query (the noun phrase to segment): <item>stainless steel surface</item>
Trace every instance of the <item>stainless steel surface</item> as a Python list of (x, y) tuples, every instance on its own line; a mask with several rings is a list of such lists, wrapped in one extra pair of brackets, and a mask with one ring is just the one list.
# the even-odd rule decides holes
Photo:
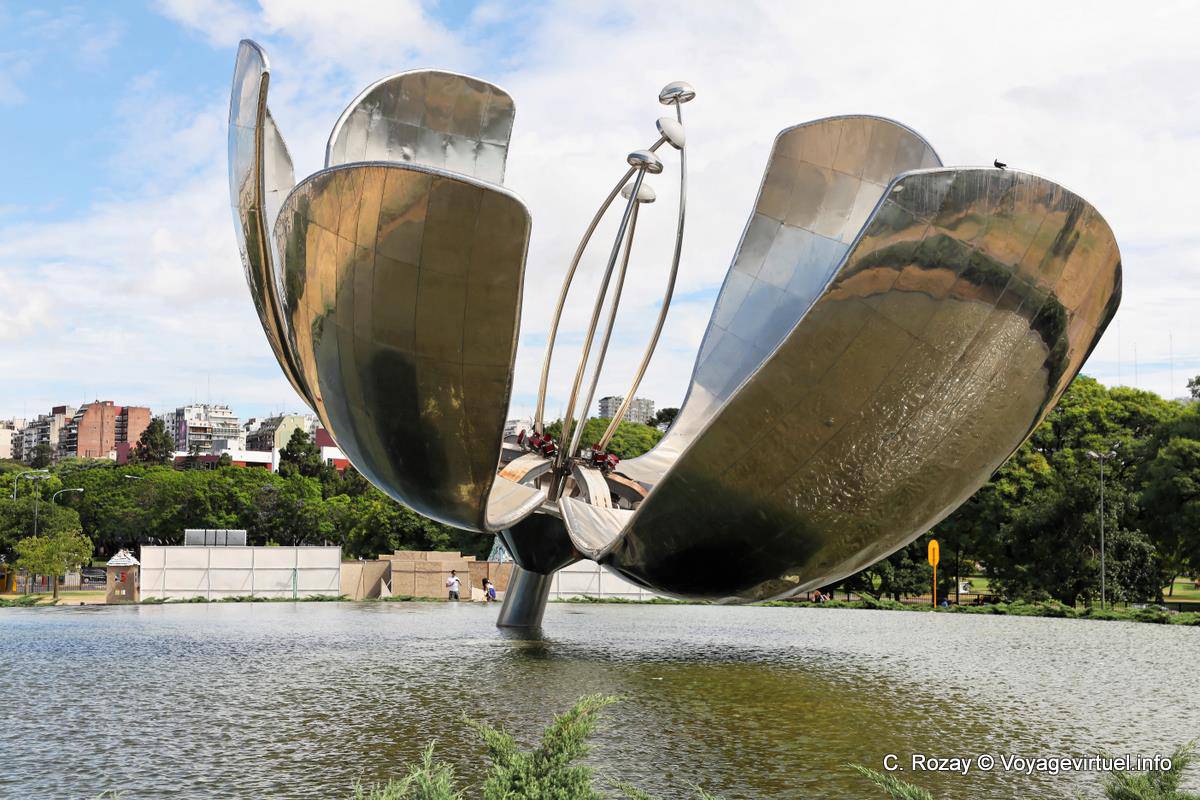
[(535, 629), (541, 627), (554, 575), (533, 572), (514, 565), (496, 625), (503, 628), (522, 628)]
[(269, 112), (266, 101), (270, 74), (269, 62), (263, 48), (249, 40), (243, 40), (239, 45), (233, 78), (228, 125), (228, 177), (237, 241), (251, 296), (266, 337), (281, 368), (297, 393), (312, 407), (312, 394), (300, 379), (295, 354), (288, 349), (283, 330), (275, 267), (278, 257), (272, 248), (271, 231), (283, 198), (295, 183), (290, 156)]
[(705, 334), (681, 411), (663, 440), (648, 454), (621, 465), (629, 476), (652, 484), (661, 478), (717, 410), (781, 342), (821, 292), (891, 180), (903, 171), (941, 165), (932, 147), (915, 132), (891, 120), (867, 116), (830, 117), (783, 130), (775, 140), (754, 209), (746, 225)]
[(516, 110), (510, 96), (497, 86), (469, 76), (436, 70), (414, 70), (387, 77), (369, 86), (346, 109), (335, 124), (326, 149), (326, 167), (355, 162), (381, 161), (426, 164), (498, 184), (503, 183), (508, 148)]
[(696, 94), (694, 88), (688, 83), (681, 81), (677, 81), (668, 84), (660, 91), (659, 100), (663, 105), (676, 105), (688, 102), (694, 99)]
[[(636, 170), (633, 188), (617, 230), (583, 342), (583, 347), (563, 417), (557, 464), (560, 468), (572, 454), (568, 450), (568, 444), (571, 440), (572, 428), (575, 417), (577, 400), (598, 323), (603, 302), (621, 247), (626, 231), (638, 205), (636, 197), (646, 173), (651, 170), (644, 165)], [(552, 490), (551, 500), (558, 495)], [(586, 415), (587, 409), (582, 413)]]
[(496, 475), (515, 353), (529, 217), (520, 199), (500, 188), (514, 113), (510, 96), (490, 84), (461, 75), (425, 70), (394, 75), (370, 86), (344, 112), (331, 133), (326, 158), (331, 167), (306, 179), (293, 190), (291, 162), (266, 107), (268, 60), (257, 44), (242, 42), (235, 71), (230, 114), (230, 181), (240, 244), (253, 297), (268, 338), (286, 374), (359, 470), (393, 497), (429, 517), (463, 527), (491, 531), (515, 523), (546, 499), (541, 490)]
[[(530, 222), (526, 209), (517, 197), (494, 185), (417, 164), (353, 164), (326, 169), (304, 180), (286, 200), (274, 236), (284, 255), (283, 302), (289, 338), (299, 357), (303, 381), (316, 389), (317, 411), (349, 459), (367, 478), (401, 502), (428, 517), (464, 528), (487, 530), (486, 503), (496, 475), (516, 349), (524, 265)], [(505, 497), (519, 490), (501, 484)]]
[(549, 374), (552, 362), (555, 344), (565, 302), (582, 256), (601, 219), (618, 194), (634, 174), (636, 169), (630, 168), (614, 186), (590, 222), (573, 256), (572, 260), (564, 277), (547, 337), (546, 353), (543, 360), (534, 420), (534, 430), (541, 434), (544, 429), (544, 410), (548, 387)]
[(642, 187), (629, 184), (621, 192), (628, 199), (632, 196), (635, 200), (611, 301), (609, 305), (609, 313), (606, 321), (591, 380), (581, 406), (579, 421), (571, 438), (568, 454), (577, 454), (584, 429), (591, 412), (592, 403), (602, 372), (615, 324), (636, 232), (639, 208), (645, 202), (652, 202), (653, 197), (648, 201), (642, 201)]
[[(602, 451), (606, 449), (634, 398), (655, 351), (663, 329), (673, 295), (680, 263), (686, 214), (687, 174), (686, 145), (681, 137), (679, 146), (680, 164), (680, 181), (676, 235), (672, 261), (664, 296), (652, 334), (643, 353), (631, 385), (606, 429), (597, 442), (597, 447)], [(682, 132), (680, 103), (692, 99), (694, 92), (683, 100), (679, 90), (670, 95), (679, 101), (674, 103), (677, 115), (677, 122)], [(662, 91), (666, 92), (674, 86), (678, 89), (678, 85), (672, 83)]]
[(836, 582), (896, 550), (937, 523), (971, 495), (1037, 426), (1078, 371), (1120, 302), (1120, 253), (1107, 223), (1086, 201), (1047, 180), (1020, 171), (983, 168), (921, 170), (897, 178), (840, 267), (798, 324), (717, 412), (643, 503), (604, 561), (637, 582), (676, 594), (736, 601), (780, 597)]
[(563, 520), (575, 547), (588, 559), (597, 560), (603, 559), (617, 542), (620, 532), (630, 523), (635, 511), (590, 503), (585, 500), (572, 497), (563, 497), (558, 500)]
[[(644, 183), (637, 189), (637, 199), (640, 204), (651, 203), (656, 200), (656, 194), (652, 187)], [(628, 200), (633, 194), (633, 184), (626, 184), (621, 190), (621, 196)]]
[(644, 170), (650, 174), (657, 174), (661, 173), (663, 169), (663, 165), (661, 161), (654, 153), (649, 150), (638, 150), (630, 153), (627, 158), (627, 163), (636, 169)]
[(656, 123), (658, 130), (667, 141), (677, 150), (682, 149), (686, 142), (686, 137), (685, 130), (681, 122), (670, 117), (660, 117)]
[[(245, 41), (239, 50), (230, 115), (230, 185), (242, 257), (261, 322), (284, 372), (360, 470), (390, 495), (426, 516), (460, 527), (496, 532), (520, 567), (501, 624), (538, 625), (551, 572), (587, 554), (654, 591), (731, 601), (778, 597), (833, 583), (892, 552), (936, 524), (982, 484), (1049, 412), (1110, 321), (1120, 300), (1120, 255), (1108, 225), (1087, 202), (1045, 179), (1008, 169), (945, 169), (924, 139), (894, 121), (864, 116), (830, 118), (784, 130), (776, 140), (760, 191), (708, 326), (680, 415), (658, 447), (608, 473), (568, 460), (578, 446), (615, 324), (640, 204), (655, 199), (643, 176), (663, 169), (655, 151), (667, 141), (680, 150), (680, 194), (673, 260), (659, 317), (624, 402), (600, 442), (605, 448), (640, 384), (664, 327), (680, 265), (686, 209), (687, 151), (680, 106), (696, 94), (686, 83), (668, 84), (659, 96), (676, 114), (659, 120), (660, 140), (638, 152), (590, 222), (567, 271), (552, 320), (534, 427), (541, 433), (552, 354), (567, 294), (597, 223), (620, 193), (627, 201), (587, 332), (554, 460), (502, 442), (514, 365), (530, 219), (521, 201), (500, 187), (512, 121), (512, 100), (489, 83), (449, 73), (425, 71), (396, 75), (370, 86), (342, 115), (329, 140), (326, 168), (294, 187), (290, 159), (266, 106), (269, 67), (260, 47)], [(623, 246), (624, 254), (583, 411), (576, 407), (611, 277)]]

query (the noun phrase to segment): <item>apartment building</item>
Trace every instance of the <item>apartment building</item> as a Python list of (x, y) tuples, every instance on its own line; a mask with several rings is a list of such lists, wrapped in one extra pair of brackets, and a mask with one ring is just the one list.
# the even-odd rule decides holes
[(96, 401), (79, 407), (61, 427), (57, 451), (59, 458), (116, 458), (118, 449), (126, 450), (136, 443), (150, 423), (150, 411), (148, 407), (115, 405), (112, 401)]
[(20, 460), (22, 455), (21, 450), (21, 430), (26, 426), (26, 421), (22, 418), (14, 418), (7, 420), (0, 420), (0, 459), (13, 460)]
[(191, 404), (160, 415), (165, 428), (174, 438), (176, 451), (189, 453), (214, 454), (214, 441), (240, 440), (243, 432), (239, 419), (229, 406), (221, 404)]
[[(655, 405), (653, 400), (635, 396), (625, 413), (624, 420), (649, 425), (655, 416)], [(609, 396), (599, 399), (599, 416), (610, 419), (615, 415), (624, 398), (623, 396)]]
[(316, 427), (309, 415), (291, 414), (284, 414), (264, 419), (256, 429), (246, 434), (246, 449), (253, 451), (277, 451), (285, 448), (295, 430), (302, 429), (311, 436)]
[(21, 443), (21, 460), (28, 463), (35, 457), (40, 445), (48, 446), (51, 458), (58, 458), (60, 438), (63, 428), (69, 424), (76, 412), (76, 408), (64, 405), (52, 407), (49, 414), (42, 414), (27, 423), (20, 433)]

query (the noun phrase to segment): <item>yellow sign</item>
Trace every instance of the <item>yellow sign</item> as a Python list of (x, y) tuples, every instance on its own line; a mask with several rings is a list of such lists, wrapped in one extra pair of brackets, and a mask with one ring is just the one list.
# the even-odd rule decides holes
[(928, 545), (928, 562), (933, 568), (932, 599), (933, 606), (937, 608), (937, 568), (940, 558), (940, 550), (939, 545), (936, 539), (931, 539)]

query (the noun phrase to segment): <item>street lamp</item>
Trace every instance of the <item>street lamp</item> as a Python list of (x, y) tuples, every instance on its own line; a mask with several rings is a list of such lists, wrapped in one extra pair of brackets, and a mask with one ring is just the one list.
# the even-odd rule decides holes
[(53, 494), (51, 500), (51, 504), (53, 504), (55, 500), (60, 494), (67, 493), (83, 493), (85, 490), (82, 488), (66, 488), (58, 491)]
[(1105, 543), (1104, 489), (1104, 465), (1106, 460), (1116, 455), (1116, 449), (1120, 443), (1115, 443), (1107, 453), (1098, 453), (1094, 451), (1088, 451), (1087, 456), (1099, 462), (1100, 476), (1100, 502), (1099, 506), (1100, 524), (1101, 577), (1101, 604), (1102, 610), (1106, 605), (1106, 576)]
[[(23, 473), (17, 477), (37, 481), (45, 480), (50, 477), (48, 470), (42, 470), (40, 471)], [(33, 535), (37, 537), (38, 531), (38, 522), (40, 495), (40, 490), (35, 490), (35, 497), (34, 520)]]
[(41, 479), (48, 476), (50, 470), (42, 469), (37, 470), (31, 470), (20, 473), (15, 477), (13, 484), (13, 494), (12, 498), (15, 502), (17, 498), (17, 489), (19, 484), (19, 480), (23, 478), (32, 479)]

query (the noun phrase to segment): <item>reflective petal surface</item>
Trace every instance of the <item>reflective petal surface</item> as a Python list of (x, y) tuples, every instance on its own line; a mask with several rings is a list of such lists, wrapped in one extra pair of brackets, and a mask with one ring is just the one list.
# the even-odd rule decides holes
[[(317, 412), (350, 460), (370, 480), (399, 501), (426, 516), (458, 527), (485, 530), (486, 501), (495, 482), (517, 343), (524, 263), (531, 221), (521, 200), (499, 187), (425, 166), (377, 164), (350, 164), (321, 171), (302, 182), (284, 203), (274, 234), (284, 261), (282, 297), (288, 340), (298, 355), (302, 381), (314, 387)], [(531, 489), (514, 484), (501, 493), (504, 515), (525, 504)]]
[(910, 172), (896, 180), (834, 277), (796, 327), (719, 411), (644, 502), (603, 561), (631, 579), (678, 595), (747, 601), (784, 596), (835, 582), (881, 559), (929, 529), (969, 497), (1037, 426), (1072, 379), (1115, 312), (1120, 296), (1120, 255), (1110, 228), (1087, 202), (1048, 180), (1011, 170), (963, 169)]
[(276, 265), (279, 256), (272, 249), (271, 231), (283, 199), (295, 183), (291, 159), (266, 105), (269, 71), (266, 55), (256, 43), (244, 39), (239, 46), (231, 93), (228, 134), (229, 183), (237, 240), (251, 296), (267, 339), (283, 371), (296, 391), (309, 405), (313, 405), (312, 394), (300, 379), (294, 354), (287, 349), (280, 309)]
[(652, 452), (622, 464), (623, 473), (652, 485), (661, 478), (717, 410), (793, 328), (825, 286), (890, 181), (904, 171), (942, 165), (933, 149), (919, 134), (891, 120), (867, 115), (825, 118), (786, 129), (777, 135), (753, 212), (745, 228), (703, 340), (685, 401), (670, 431)]
[(508, 147), (515, 114), (514, 102), (507, 93), (492, 84), (464, 75), (434, 70), (415, 70), (394, 75), (372, 84), (351, 103), (335, 124), (327, 146), (326, 167), (355, 162), (380, 161), (424, 164), (472, 176), (493, 183), (503, 183)]

